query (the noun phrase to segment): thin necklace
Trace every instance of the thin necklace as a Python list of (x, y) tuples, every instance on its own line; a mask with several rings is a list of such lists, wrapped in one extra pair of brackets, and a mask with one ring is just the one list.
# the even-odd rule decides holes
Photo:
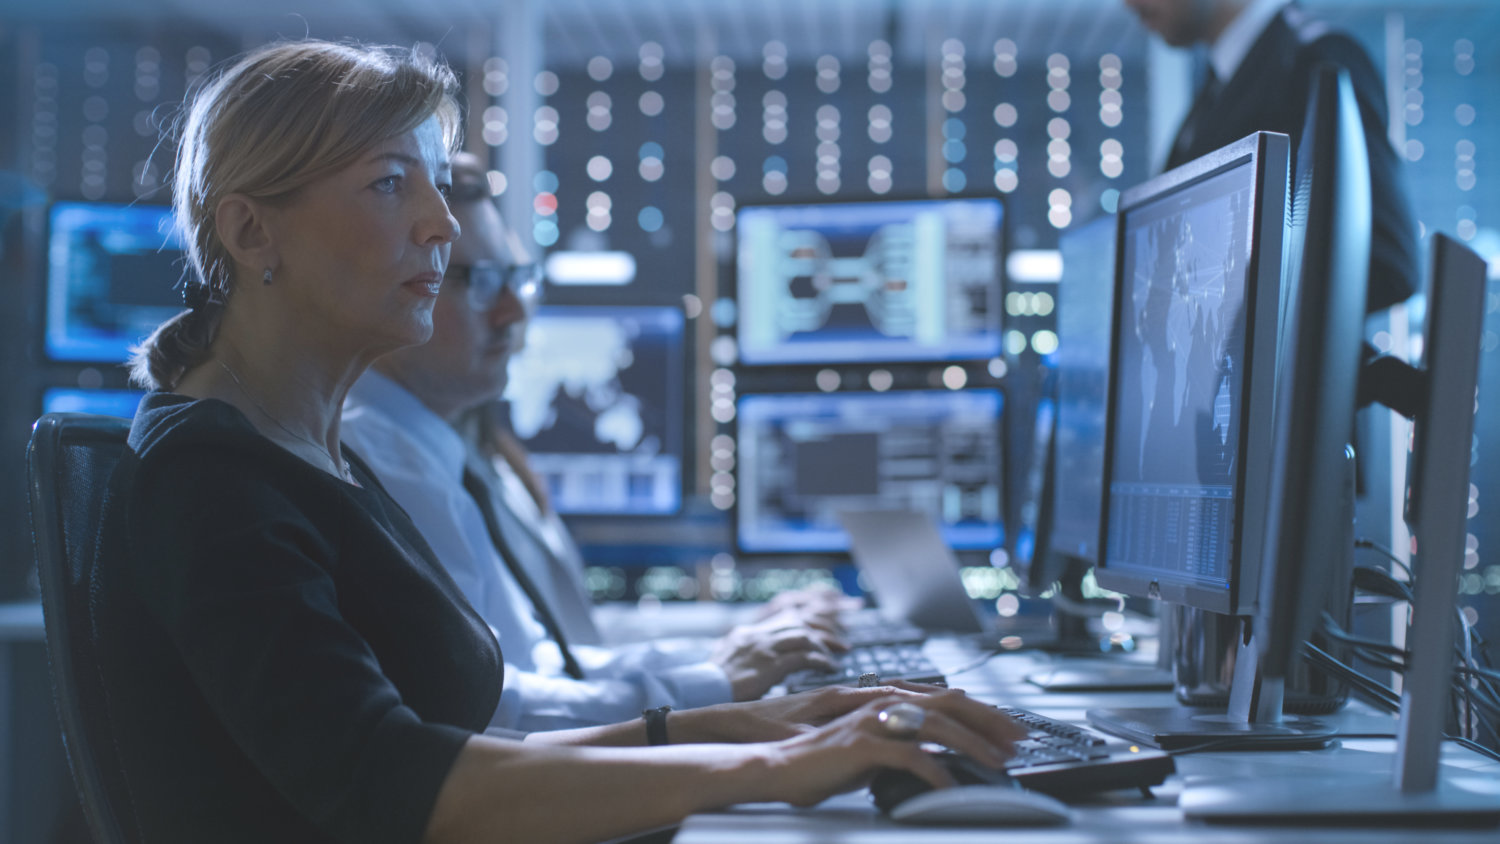
[(228, 374), (240, 390), (258, 411), (288, 435), (313, 447), (319, 455), (327, 459), (337, 475), (346, 482), (355, 483), (348, 460), (336, 459), (327, 450), (325, 446), (293, 430), (283, 423), (264, 406), (233, 369), (216, 357), (215, 362)]

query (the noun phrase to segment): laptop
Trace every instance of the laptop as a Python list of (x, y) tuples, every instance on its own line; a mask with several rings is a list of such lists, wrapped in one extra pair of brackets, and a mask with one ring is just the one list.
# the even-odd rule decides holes
[[(921, 641), (923, 631), (963, 634), (1024, 634), (1029, 644), (1046, 648), (1053, 633), (1043, 624), (1028, 626), (1016, 619), (988, 619), (964, 589), (959, 562), (928, 514), (907, 510), (870, 510), (841, 512), (839, 517), (850, 538), (851, 555), (879, 601), (878, 620), (858, 625), (850, 643), (856, 647)], [(1110, 690), (1160, 690), (1172, 688), (1172, 676), (1149, 665), (1118, 660), (1071, 660), (1028, 675), (1026, 679), (1044, 690), (1062, 692)]]
[(899, 627), (905, 624), (922, 630), (969, 634), (989, 632), (993, 624), (983, 617), (963, 586), (959, 562), (928, 514), (909, 510), (884, 509), (840, 512), (839, 518), (850, 539), (850, 552), (854, 562), (869, 583), (878, 601), (880, 618)]

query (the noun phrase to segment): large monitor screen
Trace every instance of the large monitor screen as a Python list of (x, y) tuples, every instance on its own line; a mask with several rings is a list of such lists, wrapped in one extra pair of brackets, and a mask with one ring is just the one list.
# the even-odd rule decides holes
[(1245, 397), (1247, 284), (1251, 257), (1256, 167), (1249, 161), (1124, 212), (1121, 241), (1123, 284), (1118, 341), (1107, 547), (1107, 567), (1159, 582), (1170, 581), (1200, 590), (1229, 590), (1236, 512), (1236, 483)]
[(683, 314), (670, 307), (543, 307), (529, 326), (525, 348), (512, 360), (508, 390), (513, 428), (531, 453), (531, 467), (546, 483), (558, 512), (574, 514), (672, 514), (681, 508), (681, 464), (684, 418)]
[(997, 199), (936, 200), (744, 207), (739, 212), (737, 269), (740, 357), (745, 364), (805, 364), (864, 361), (933, 361), (990, 357), (1001, 351), (1000, 288), (1002, 205)]
[(738, 405), (737, 524), (739, 546), (747, 552), (843, 552), (849, 541), (837, 517), (842, 510), (909, 509), (930, 513), (954, 548), (993, 548), (1002, 544), (999, 430), (1002, 396), (995, 390), (753, 395), (742, 397)]
[(155, 327), (183, 309), (177, 283), (182, 273), (182, 248), (173, 230), (171, 209), (165, 206), (58, 203), (51, 208), (48, 259), (46, 353), (53, 360), (119, 362), (127, 359), (129, 348), (144, 339)]
[(1097, 557), (1101, 518), (1115, 258), (1116, 220), (1111, 214), (1061, 235), (1059, 243), (1063, 266), (1057, 297), (1058, 348), (1054, 359), (1057, 373), (1057, 401), (1050, 547), (1054, 551), (1093, 565)]

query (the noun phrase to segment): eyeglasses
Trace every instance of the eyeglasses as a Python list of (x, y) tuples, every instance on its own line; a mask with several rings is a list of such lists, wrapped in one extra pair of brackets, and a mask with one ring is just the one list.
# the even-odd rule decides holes
[(486, 311), (493, 307), (504, 291), (509, 289), (527, 313), (531, 313), (539, 303), (542, 291), (543, 272), (540, 264), (533, 263), (510, 265), (502, 265), (489, 261), (477, 261), (470, 265), (450, 264), (444, 276), (444, 280), (465, 286), (469, 306), (476, 311)]

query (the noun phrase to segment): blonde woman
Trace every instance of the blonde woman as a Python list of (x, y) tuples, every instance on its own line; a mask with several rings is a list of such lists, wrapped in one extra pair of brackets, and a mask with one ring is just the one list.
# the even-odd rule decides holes
[(301, 41), (262, 48), (224, 70), (192, 100), (183, 126), (173, 197), (192, 269), (185, 313), (165, 325), (137, 352), (135, 376), (152, 388), (134, 421), (128, 454), (112, 482), (99, 561), (101, 675), (115, 738), (111, 750), (128, 786), (120, 814), (133, 839), (155, 842), (593, 841), (671, 823), (694, 811), (743, 801), (784, 800), (806, 805), (858, 785), (878, 766), (906, 768), (939, 785), (947, 780), (916, 740), (941, 742), (988, 763), (1000, 763), (1017, 731), (1003, 716), (958, 694), (855, 689), (821, 698), (827, 724), (770, 744), (676, 744), (683, 740), (723, 738), (750, 721), (730, 706), (511, 741), (482, 735), (503, 683), (500, 648), (408, 520), (354, 455), (339, 448), (339, 410), (348, 388), (379, 354), (427, 339), (451, 244), (461, 233), (445, 202), (459, 117), (451, 72), (409, 54)]

